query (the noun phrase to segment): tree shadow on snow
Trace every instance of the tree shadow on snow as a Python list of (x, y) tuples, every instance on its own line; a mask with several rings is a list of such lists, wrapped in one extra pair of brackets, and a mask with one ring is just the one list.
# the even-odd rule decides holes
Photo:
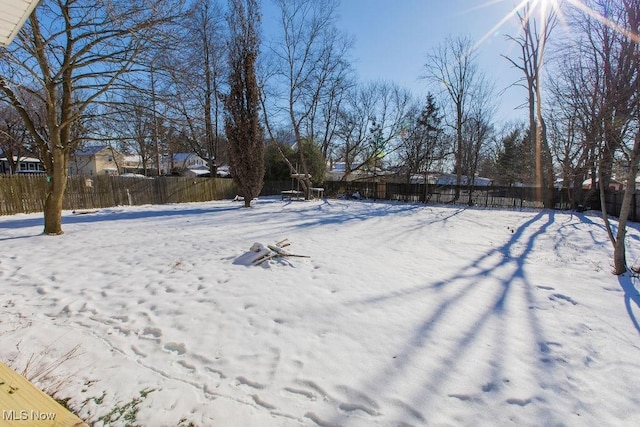
[[(638, 290), (640, 286), (640, 277), (636, 274), (627, 273), (622, 275), (617, 276), (619, 284), (624, 293), (624, 300), (625, 308), (629, 317), (637, 332), (640, 334), (640, 321), (637, 319), (640, 314), (640, 294)], [(628, 222), (626, 239), (637, 243), (640, 239), (640, 224), (633, 222)], [(591, 219), (591, 215), (579, 214), (578, 216), (583, 222), (593, 226), (599, 227), (606, 232), (604, 223), (596, 223)], [(612, 219), (612, 232), (617, 234), (617, 219)], [(632, 251), (627, 247), (627, 257)], [(635, 307), (638, 311), (638, 315), (633, 311)], [(634, 230), (635, 234), (629, 233), (629, 230)], [(598, 217), (602, 220), (601, 216)]]
[(425, 204), (416, 204), (401, 202), (395, 202), (385, 201), (375, 202), (366, 200), (356, 201), (329, 200), (325, 199), (322, 203), (315, 203), (304, 206), (297, 205), (295, 211), (288, 212), (297, 216), (290, 225), (291, 228), (307, 228), (330, 225), (341, 224), (352, 222), (363, 222), (367, 220), (391, 216), (406, 215), (425, 209)]
[[(163, 217), (186, 216), (194, 216), (208, 214), (214, 214), (229, 211), (233, 211), (241, 209), (240, 205), (230, 207), (226, 206), (201, 208), (187, 208), (177, 205), (167, 205), (166, 209), (148, 210), (135, 210), (129, 211), (124, 208), (117, 207), (100, 209), (84, 214), (75, 214), (72, 212), (64, 211), (62, 220), (63, 230), (65, 225), (109, 221), (136, 220), (143, 220)], [(0, 221), (0, 229), (14, 229), (44, 226), (44, 220), (42, 216), (37, 217), (9, 219), (4, 221)]]
[[(403, 384), (403, 378), (415, 375), (414, 369), (425, 355), (436, 349), (444, 348), (438, 340), (444, 329), (450, 328), (449, 320), (457, 315), (473, 316), (473, 321), (467, 321), (468, 327), (460, 326), (453, 336), (448, 334), (448, 347), (446, 357), (435, 362), (439, 367), (412, 396), (404, 396), (412, 400), (403, 403), (411, 407), (428, 409), (433, 398), (442, 395), (444, 384), (460, 369), (464, 368), (463, 361), (472, 348), (478, 348), (488, 343), (480, 342), (486, 331), (493, 336), (492, 350), (493, 354), (487, 362), (491, 376), (475, 391), (479, 394), (496, 390), (503, 386), (506, 376), (504, 372), (504, 352), (508, 328), (514, 314), (506, 309), (508, 296), (518, 288), (527, 306), (521, 320), (526, 323), (533, 340), (529, 345), (537, 363), (537, 372), (548, 384), (555, 360), (549, 357), (550, 348), (536, 309), (537, 303), (534, 294), (534, 287), (527, 277), (525, 269), (526, 260), (533, 250), (536, 239), (545, 233), (555, 220), (555, 213), (551, 211), (542, 211), (515, 229), (506, 243), (490, 250), (459, 270), (457, 274), (429, 285), (396, 291), (363, 300), (351, 301), (352, 305), (370, 305), (373, 310), (380, 304), (399, 304), (408, 303), (420, 297), (429, 297), (434, 290), (454, 290), (436, 307), (430, 306), (430, 311), (415, 329), (403, 347), (398, 349), (397, 356), (384, 370), (369, 378), (362, 387), (384, 394), (384, 390), (394, 383)], [(510, 272), (501, 281), (499, 290), (489, 289), (483, 283), (498, 270)], [(552, 413), (540, 408), (537, 413), (537, 421), (545, 425), (556, 424), (562, 420), (553, 419)], [(482, 298), (492, 298), (492, 302), (478, 310), (476, 301)], [(475, 400), (477, 396), (459, 394), (448, 397), (464, 400)], [(466, 307), (474, 307), (474, 315), (466, 313)], [(428, 413), (421, 414), (428, 422)], [(339, 418), (334, 420), (338, 425), (343, 419)], [(494, 330), (490, 325), (502, 325)]]
[(626, 310), (632, 323), (636, 329), (636, 330), (640, 335), (640, 323), (634, 311), (634, 306), (640, 314), (640, 293), (636, 287), (636, 283), (640, 284), (640, 278), (636, 275), (632, 275), (628, 273), (627, 274), (619, 275), (618, 278), (619, 283), (624, 292), (624, 301)]

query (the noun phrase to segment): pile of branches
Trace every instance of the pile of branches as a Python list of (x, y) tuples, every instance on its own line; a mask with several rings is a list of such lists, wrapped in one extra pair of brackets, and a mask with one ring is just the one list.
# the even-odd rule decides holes
[(252, 262), (253, 265), (260, 265), (267, 261), (275, 259), (282, 259), (292, 257), (309, 258), (309, 256), (290, 253), (286, 248), (291, 245), (287, 238), (272, 245), (268, 245), (266, 246), (260, 243), (255, 243), (251, 246), (250, 251), (256, 253), (256, 255)]

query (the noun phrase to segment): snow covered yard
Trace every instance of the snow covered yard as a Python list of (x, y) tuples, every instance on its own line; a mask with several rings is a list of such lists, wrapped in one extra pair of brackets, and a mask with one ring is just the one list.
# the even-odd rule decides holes
[[(78, 344), (80, 353), (56, 367), (53, 376), (64, 379), (57, 397), (67, 397), (83, 418), (102, 426), (107, 412), (133, 401), (139, 426), (381, 426), (464, 425), (640, 425), (640, 300), (632, 278), (611, 275), (611, 249), (600, 218), (588, 214), (499, 210), (351, 201), (284, 202), (265, 198), (247, 210), (230, 201), (193, 204), (112, 208), (85, 215), (64, 214), (64, 236), (43, 237), (41, 214), (0, 217), (0, 282), (2, 287), (0, 327), (0, 359), (15, 367), (23, 367), (34, 353), (41, 364), (57, 361)], [(254, 242), (272, 244), (287, 237), (291, 243), (290, 251), (311, 258), (289, 258), (256, 267), (239, 262)], [(640, 233), (634, 223), (629, 232), (628, 261), (640, 259)]]

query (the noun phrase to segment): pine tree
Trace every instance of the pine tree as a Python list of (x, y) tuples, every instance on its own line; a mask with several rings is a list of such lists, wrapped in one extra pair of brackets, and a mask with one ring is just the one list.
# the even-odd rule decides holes
[(265, 172), (264, 159), (265, 147), (263, 141), (263, 129), (260, 123), (259, 106), (259, 90), (257, 82), (255, 65), (259, 52), (259, 42), (258, 27), (260, 20), (259, 7), (256, 0), (231, 0), (228, 20), (231, 36), (229, 43), (229, 81), (230, 93), (223, 98), (226, 110), (225, 119), (225, 130), (229, 145), (230, 166), (232, 175), (244, 198), (245, 207), (250, 207), (251, 201), (261, 192)]

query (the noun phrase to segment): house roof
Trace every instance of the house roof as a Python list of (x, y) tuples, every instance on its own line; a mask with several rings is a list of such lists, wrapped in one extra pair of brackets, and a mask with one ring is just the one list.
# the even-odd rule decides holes
[(3, 12), (0, 16), (0, 46), (8, 46), (20, 30), (31, 13), (39, 3), (39, 0), (0, 0), (0, 8)]
[(192, 158), (200, 159), (204, 161), (206, 160), (201, 158), (196, 154), (194, 153), (173, 153), (173, 158), (172, 156), (173, 161), (178, 162), (184, 162), (191, 159)]
[[(40, 159), (32, 157), (28, 157), (20, 156), (19, 161), (24, 162), (41, 163)], [(0, 161), (8, 161), (8, 157), (0, 157)], [(13, 156), (13, 161), (16, 162), (18, 161), (18, 157), (17, 156)]]
[(76, 157), (82, 157), (86, 156), (89, 157), (95, 155), (100, 152), (106, 149), (107, 149), (111, 148), (105, 145), (99, 145), (97, 146), (88, 146), (74, 153)]

